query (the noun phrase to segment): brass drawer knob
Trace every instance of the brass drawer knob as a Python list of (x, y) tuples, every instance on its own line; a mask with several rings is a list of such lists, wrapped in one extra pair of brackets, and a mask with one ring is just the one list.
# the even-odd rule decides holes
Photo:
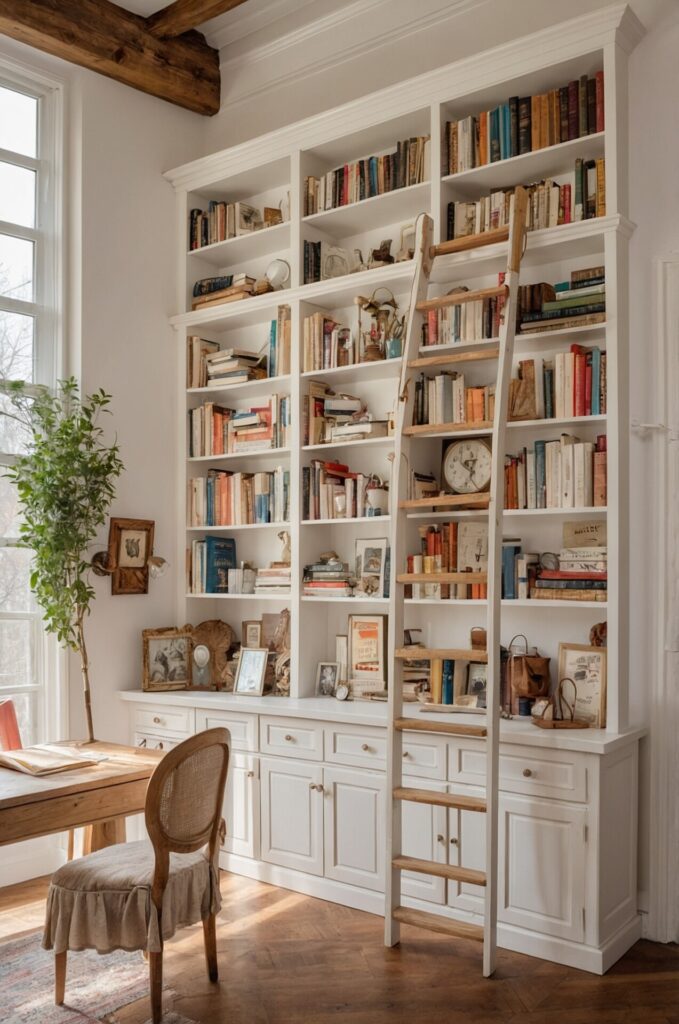
[(286, 734), (284, 738), (286, 742), (292, 742), (293, 740), (293, 736), (289, 734)]
[(161, 724), (162, 721), (160, 717), (156, 716), (154, 716), (153, 719), (153, 723), (156, 724)]
[(450, 844), (456, 846), (458, 845), (458, 839), (455, 837), (454, 837), (450, 839)]
[(443, 835), (444, 834), (438, 834), (437, 837), (437, 842), (441, 844), (445, 843), (445, 839)]
[(402, 755), (403, 759), (406, 759), (410, 757), (411, 756), (409, 752), (408, 751), (404, 751)]
[(249, 778), (253, 778), (255, 774), (254, 771), (248, 771), (247, 773), (247, 777)]
[(527, 768), (526, 767), (523, 771), (523, 777), (528, 778), (532, 777), (533, 773), (531, 769)]
[(361, 748), (364, 752), (368, 752), (370, 749), (369, 745), (367, 743), (363, 743)]

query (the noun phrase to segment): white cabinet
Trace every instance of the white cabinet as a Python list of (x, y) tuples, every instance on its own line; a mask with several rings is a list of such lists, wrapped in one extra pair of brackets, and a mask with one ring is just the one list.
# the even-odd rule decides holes
[(500, 865), (498, 895), (498, 916), (500, 921), (571, 941), (582, 941), (584, 937), (586, 827), (587, 813), (585, 807), (515, 796), (500, 796), (499, 835)]
[[(486, 813), (450, 809), (448, 813), (449, 846), (449, 864), (485, 871), (486, 865)], [(448, 905), (457, 909), (483, 915), (485, 891), (481, 886), (449, 880), (448, 885)], [(472, 796), (485, 796), (484, 790), (469, 786), (463, 787), (448, 787), (448, 792)]]
[(334, 880), (383, 892), (385, 880), (384, 864), (385, 850), (385, 808), (386, 780), (384, 775), (365, 771), (326, 767), (324, 771), (324, 834), (325, 876)]
[[(448, 832), (446, 808), (412, 801), (402, 801), (402, 855), (443, 863), (447, 862)], [(402, 875), (402, 891), (405, 896), (440, 904), (446, 903), (446, 879), (425, 874), (405, 871)], [(403, 781), (404, 786), (446, 792), (446, 785), (419, 779), (409, 779), (404, 776)]]
[(316, 875), (323, 875), (323, 770), (322, 765), (279, 758), (260, 758), (261, 800), (261, 860)]
[(227, 831), (223, 849), (228, 852), (255, 859), (259, 856), (260, 811), (259, 790), (259, 760), (255, 757), (238, 752), (232, 752), (230, 760), (224, 799), (224, 815)]

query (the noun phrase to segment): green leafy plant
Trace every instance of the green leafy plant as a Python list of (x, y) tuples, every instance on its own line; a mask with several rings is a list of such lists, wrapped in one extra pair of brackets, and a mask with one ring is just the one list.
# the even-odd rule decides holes
[(73, 377), (59, 382), (55, 393), (16, 382), (4, 384), (13, 412), (5, 412), (21, 422), (28, 438), (24, 454), (18, 455), (5, 474), (16, 484), (22, 517), (19, 544), (33, 551), (31, 587), (43, 612), (46, 631), (56, 635), (62, 645), (80, 654), (86, 716), (89, 742), (94, 741), (88, 659), (84, 625), (96, 593), (90, 581), (91, 564), (86, 553), (104, 523), (115, 492), (115, 482), (123, 470), (118, 443), (106, 444), (98, 417), (109, 409), (110, 396), (101, 389), (81, 399), (77, 381)]

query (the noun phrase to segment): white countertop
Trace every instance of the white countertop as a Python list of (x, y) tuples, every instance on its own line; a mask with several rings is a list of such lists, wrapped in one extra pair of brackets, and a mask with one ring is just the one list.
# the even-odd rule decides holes
[[(128, 702), (155, 703), (179, 707), (186, 706), (311, 719), (320, 721), (387, 728), (387, 702), (370, 701), (342, 702), (326, 697), (297, 699), (277, 697), (250, 697), (212, 691), (189, 691), (145, 692), (138, 690), (120, 691), (121, 699)], [(501, 720), (500, 727), (501, 742), (597, 754), (607, 754), (620, 747), (639, 740), (647, 731), (642, 728), (633, 728), (621, 734), (598, 729), (570, 730), (543, 730), (533, 725), (529, 719), (515, 717), (510, 720)], [(404, 716), (460, 724), (483, 724), (485, 716), (460, 713), (454, 714), (422, 713), (419, 704), (404, 704)]]

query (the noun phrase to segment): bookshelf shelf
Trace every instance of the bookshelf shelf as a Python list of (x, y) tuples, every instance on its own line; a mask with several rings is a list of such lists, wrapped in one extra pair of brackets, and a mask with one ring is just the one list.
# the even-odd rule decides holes
[[(540, 518), (548, 517), (590, 519), (605, 516), (607, 512), (607, 507), (575, 508), (506, 509), (502, 513), (505, 518)], [(443, 520), (474, 519), (483, 520), (488, 514), (488, 510), (456, 510), (452, 509), (447, 511), (423, 512), (409, 512), (406, 518), (416, 520)]]
[(378, 287), (387, 287), (396, 294), (408, 291), (414, 268), (412, 259), (383, 267), (379, 267), (327, 280), (300, 285), (296, 297), (312, 303), (339, 308), (353, 304), (355, 296), (360, 294), (369, 295)]
[[(503, 599), (501, 603), (503, 608), (530, 608), (536, 610), (543, 607), (563, 610), (568, 609), (588, 610), (595, 609), (605, 611), (608, 602), (564, 600), (517, 599), (507, 600)], [(411, 606), (438, 606), (443, 607), (454, 606), (471, 607), (486, 606), (487, 600), (469, 599), (418, 599), (406, 598), (404, 604)]]
[(387, 607), (389, 603), (388, 598), (380, 599), (381, 598), (343, 597), (320, 597), (305, 595), (300, 598), (303, 603), (322, 604), (331, 604), (368, 605), (372, 607)]
[(306, 216), (302, 221), (303, 226), (310, 226), (334, 237), (350, 237), (377, 228), (397, 223), (405, 223), (412, 220), (430, 207), (430, 181), (421, 183), (394, 190), (350, 204)]
[(196, 249), (187, 251), (187, 258), (191, 261), (202, 260), (211, 264), (215, 267), (235, 266), (239, 262), (253, 259), (268, 254), (274, 254), (290, 247), (290, 221), (275, 225)]
[(381, 516), (367, 517), (368, 516), (350, 518), (336, 519), (301, 520), (300, 526), (319, 526), (326, 525), (343, 526), (378, 523), (389, 523), (392, 518), (386, 514)]
[(240, 384), (187, 389), (187, 395), (210, 399), (214, 396), (226, 396), (238, 399), (247, 399), (257, 397), (261, 395), (269, 395), (279, 390), (284, 391), (290, 390), (290, 375), (282, 375), (277, 377), (269, 377), (250, 381)]
[(561, 174), (572, 166), (577, 158), (593, 159), (604, 156), (605, 132), (599, 132), (556, 145), (451, 175), (444, 175), (441, 180), (443, 185), (457, 200), (476, 199), (487, 192), (520, 184), (528, 184)]
[(546, 419), (548, 418), (517, 421), (512, 421), (507, 424), (507, 428), (515, 430), (543, 428), (548, 429), (564, 427), (595, 425), (602, 426), (606, 424), (607, 417), (606, 414), (575, 417)]
[(381, 437), (350, 441), (337, 441), (313, 445), (307, 445), (303, 446), (302, 450), (308, 452), (316, 452), (350, 448), (368, 448), (393, 447), (394, 443), (394, 436), (389, 437)]
[(291, 598), (291, 594), (286, 592), (279, 592), (274, 594), (240, 594), (188, 593), (184, 596), (188, 599), (230, 600), (235, 601), (262, 601), (266, 602), (275, 601), (285, 603), (289, 603)]
[(402, 361), (400, 358), (359, 363), (315, 371), (306, 371), (301, 374), (303, 380), (326, 380), (333, 385), (351, 381), (361, 382), (366, 381), (396, 379), (400, 376)]
[(256, 523), (236, 525), (202, 526), (186, 526), (187, 532), (213, 533), (226, 532), (260, 530), (279, 530), (290, 526), (289, 522), (282, 521), (277, 523)]
[(233, 453), (221, 455), (213, 455), (189, 457), (187, 461), (191, 463), (230, 462), (268, 458), (275, 459), (283, 455), (290, 456), (290, 448), (276, 448), (246, 453)]

